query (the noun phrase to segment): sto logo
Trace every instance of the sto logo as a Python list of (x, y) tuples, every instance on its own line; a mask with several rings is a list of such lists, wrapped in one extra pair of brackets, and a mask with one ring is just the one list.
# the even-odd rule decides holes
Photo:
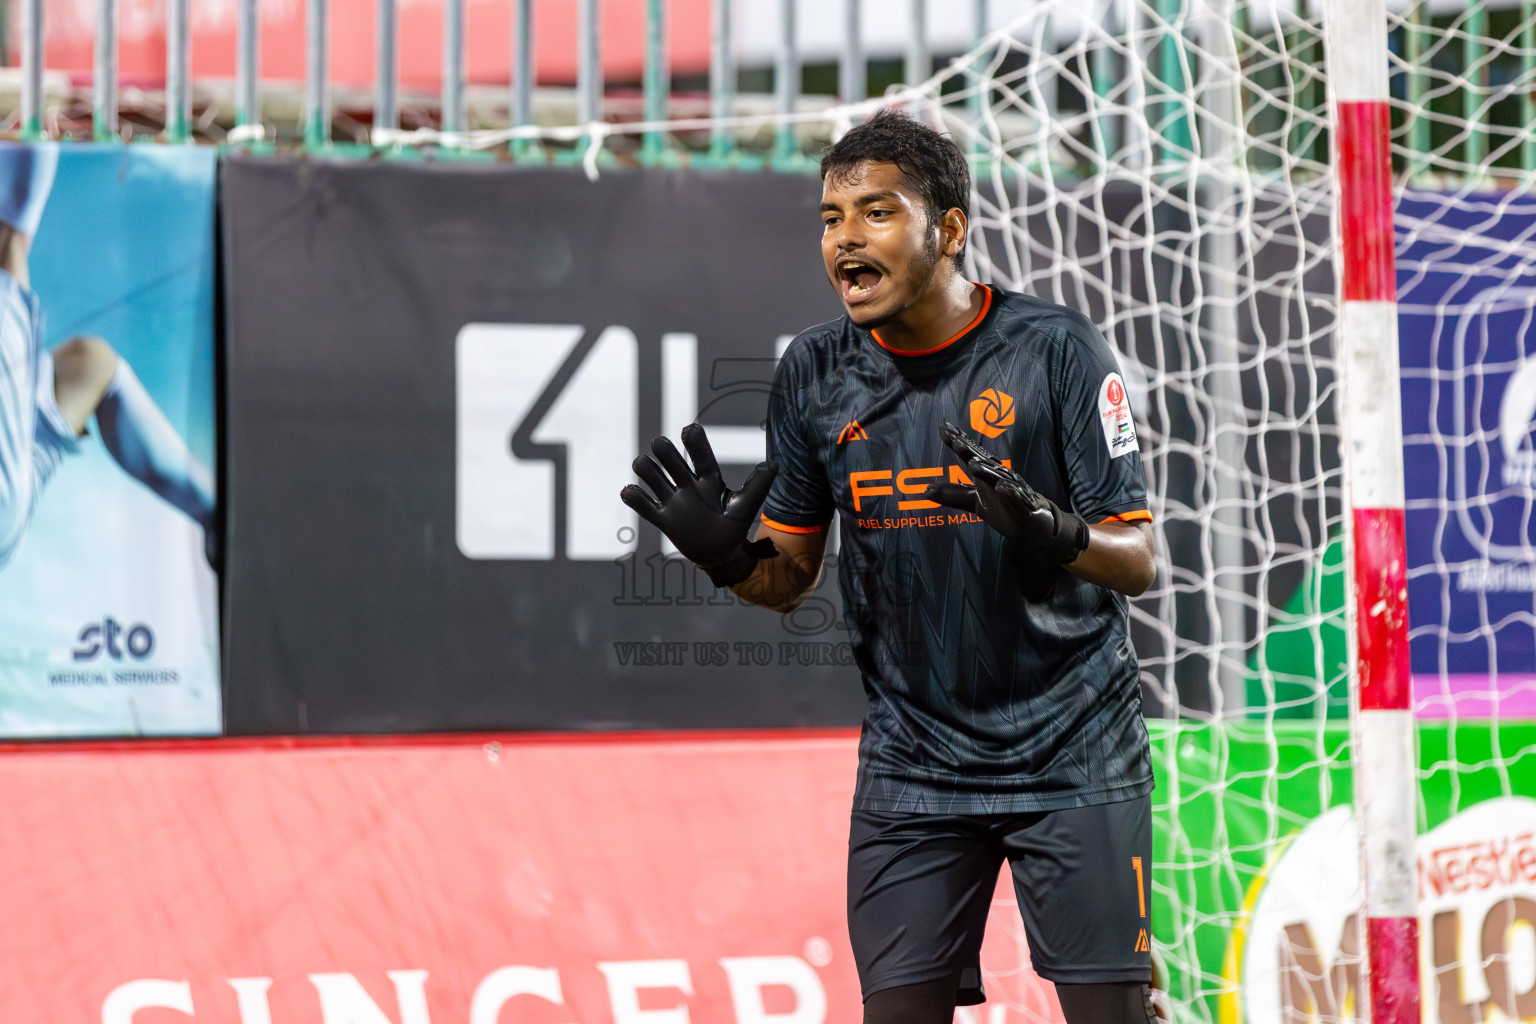
[(970, 424), (972, 429), (989, 438), (999, 437), (1015, 420), (1014, 401), (1011, 396), (992, 388), (987, 388), (979, 397), (970, 403)]

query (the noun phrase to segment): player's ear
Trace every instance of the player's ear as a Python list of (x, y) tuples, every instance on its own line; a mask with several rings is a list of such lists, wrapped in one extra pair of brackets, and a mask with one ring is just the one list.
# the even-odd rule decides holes
[(966, 213), (958, 207), (951, 207), (942, 217), (940, 225), (940, 246), (944, 257), (952, 257), (964, 249), (968, 232), (968, 219)]

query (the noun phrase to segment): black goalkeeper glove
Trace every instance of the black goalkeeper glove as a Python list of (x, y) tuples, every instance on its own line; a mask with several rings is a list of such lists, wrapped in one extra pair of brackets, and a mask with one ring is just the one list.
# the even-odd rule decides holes
[(1074, 561), (1089, 544), (1090, 533), (1087, 524), (1074, 513), (1063, 510), (1033, 489), (1016, 471), (1002, 465), (999, 459), (948, 421), (940, 431), (944, 443), (959, 456), (974, 486), (945, 482), (930, 485), (922, 497), (976, 515), (994, 529), (1017, 544), (1028, 561), (1056, 567)]
[(738, 492), (727, 489), (703, 427), (695, 423), (683, 427), (680, 438), (692, 459), (692, 467), (668, 438), (658, 437), (651, 443), (653, 458), (642, 454), (633, 461), (633, 470), (650, 491), (630, 483), (619, 492), (624, 503), (669, 538), (681, 554), (703, 570), (717, 587), (730, 587), (750, 578), (759, 560), (775, 557), (777, 550), (768, 538), (749, 543), (746, 539), (779, 469), (775, 463), (758, 463)]

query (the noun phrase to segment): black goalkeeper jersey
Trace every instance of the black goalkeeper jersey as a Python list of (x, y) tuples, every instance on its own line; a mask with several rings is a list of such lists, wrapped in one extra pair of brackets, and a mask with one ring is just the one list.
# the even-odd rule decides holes
[(869, 702), (861, 737), (856, 809), (929, 813), (983, 813), (1043, 810), (1133, 799), (1153, 788), (1147, 735), (1140, 713), (1138, 664), (1129, 640), (1125, 596), (1053, 569), (1055, 591), (1043, 602), (1026, 601), (1003, 537), (976, 517), (920, 499), (928, 484), (944, 479), (969, 482), (939, 434), (946, 419), (977, 437), (1045, 496), (1089, 521), (1149, 519), (1144, 479), (1127, 394), (1111, 349), (1093, 325), (1075, 310), (1023, 295), (988, 290), (981, 316), (951, 341), (923, 353), (900, 353), (843, 318), (801, 333), (781, 359), (769, 405), (769, 455), (781, 468), (762, 513), (769, 526), (798, 532), (824, 529), (836, 511), (842, 527), (838, 572), (846, 623)]

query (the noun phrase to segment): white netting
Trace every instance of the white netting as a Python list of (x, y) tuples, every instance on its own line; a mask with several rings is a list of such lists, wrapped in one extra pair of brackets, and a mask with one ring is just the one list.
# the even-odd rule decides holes
[(1480, 4), (1436, 14), (1422, 4), (1393, 15), (1394, 161), (1408, 182), (1399, 196), (1396, 218), (1410, 520), (1427, 542), (1410, 558), (1416, 703), (1422, 715), (1433, 717), (1536, 715), (1536, 562), (1531, 526), (1536, 474), (1531, 435), (1536, 400), (1536, 91), (1536, 10), (1527, 3), (1490, 8)]
[[(985, 100), (978, 113), (946, 106), (944, 122), (977, 151), (978, 273), (1087, 310), (1145, 382), (1143, 444), (1164, 561), (1158, 587), (1132, 611), (1148, 694), (1167, 720), (1152, 725), (1159, 756), (1157, 945), (1178, 1019), (1299, 1023), (1354, 1017), (1361, 1004), (1355, 918), (1360, 892), (1350, 798), (1333, 327), (1336, 312), (1323, 46), (1319, 20), (1268, 5), (1174, 4), (1098, 6), (1077, 19), (1067, 5), (1047, 6), (976, 56), (962, 90)], [(1536, 200), (1536, 5), (1430, 12), (1421, 5), (1390, 19), (1396, 172), (1410, 182), (1397, 201), (1413, 675), (1419, 725), (1426, 1020), (1529, 1019), (1536, 990), (1536, 913), (1536, 878), (1511, 870), (1464, 878), (1457, 857), (1528, 848), (1535, 804), (1508, 801), (1535, 792), (1536, 715)], [(1072, 21), (1068, 41), (1052, 43), (1053, 21)]]
[[(1349, 793), (1336, 779), (1346, 707), (1337, 542), (1342, 525), (1332, 330), (1335, 314), (1322, 42), (1319, 23), (1259, 6), (1046, 5), (975, 55), (941, 111), (945, 126), (976, 153), (975, 256), (979, 276), (1084, 309), (1116, 345), (1134, 389), (1161, 559), (1157, 586), (1133, 606), (1133, 626), (1156, 747), (1158, 866), (1154, 876), (1157, 954), (1178, 1020), (1212, 1020), (1230, 1013), (1238, 988), (1252, 979), (1233, 944), (1250, 886), (1288, 837)], [(1014, 1009), (1028, 1017), (1028, 998), (1014, 997)], [(1258, 961), (1271, 976), (1282, 968), (1272, 961)]]
[(1536, 485), (1536, 458), (1531, 435), (1536, 406), (1536, 196), (1524, 191), (1452, 193), (1407, 189), (1400, 199), (1398, 231), (1404, 364), (1405, 444), (1409, 456), (1408, 515), (1428, 541), (1411, 561), (1410, 586), (1417, 613), (1413, 631), (1416, 704), (1423, 715), (1438, 717), (1536, 714), (1536, 553), (1531, 531)]
[(1422, 3), (1392, 16), (1393, 158), (1401, 181), (1395, 217), (1406, 475), (1413, 690), (1421, 750), (1419, 780), (1427, 829), (1420, 839), (1421, 927), (1428, 933), (1421, 959), (1434, 977), (1426, 1021), (1520, 1021), (1536, 1012), (1536, 977), (1536, 876), (1497, 872), (1483, 885), (1456, 885), (1443, 872), (1458, 850), (1527, 849), (1536, 823), (1536, 686), (1536, 446), (1536, 105), (1536, 7), (1524, 2), (1493, 7), (1477, 4), (1436, 11)]

